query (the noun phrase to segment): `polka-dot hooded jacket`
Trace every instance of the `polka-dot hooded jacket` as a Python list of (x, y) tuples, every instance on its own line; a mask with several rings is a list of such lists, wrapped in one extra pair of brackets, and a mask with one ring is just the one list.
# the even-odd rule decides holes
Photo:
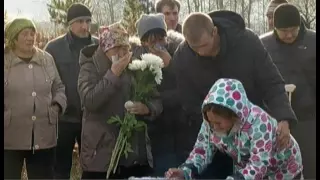
[(263, 109), (251, 103), (248, 99), (242, 83), (237, 80), (231, 79), (219, 79), (211, 88), (203, 103), (202, 107), (207, 104), (212, 103), (224, 106), (235, 112), (241, 120), (240, 125), (236, 130), (231, 130), (229, 134), (225, 137), (217, 136), (206, 120), (203, 121), (196, 143), (186, 162), (179, 167), (184, 171), (185, 179), (190, 179), (199, 174), (210, 164), (216, 151), (220, 151), (229, 155), (234, 161), (234, 175), (227, 178), (230, 179), (248, 179), (248, 180), (269, 178), (270, 179), (292, 179), (302, 172), (302, 161), (299, 147), (295, 139), (291, 135), (290, 145), (285, 149), (280, 151), (276, 149), (276, 139), (277, 121), (266, 113)]

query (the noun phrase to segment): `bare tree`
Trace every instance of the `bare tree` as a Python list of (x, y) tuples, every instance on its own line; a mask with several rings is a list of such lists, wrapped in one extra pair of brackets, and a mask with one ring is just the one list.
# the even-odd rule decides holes
[(299, 9), (302, 15), (305, 20), (306, 26), (309, 27), (311, 26), (311, 24), (315, 23), (316, 19), (316, 0), (293, 0), (292, 3), (294, 3)]
[[(111, 24), (121, 19), (122, 15), (122, 9), (123, 9), (121, 5), (123, 1), (124, 0), (102, 0), (104, 1), (97, 0), (93, 0), (92, 3), (92, 12), (94, 12), (93, 15), (93, 19), (96, 23), (100, 25), (104, 25)], [(115, 11), (115, 9), (120, 9), (120, 11)]]
[(233, 3), (234, 7), (233, 5), (233, 11), (236, 12), (237, 12), (237, 4), (238, 0), (234, 0), (234, 5)]
[(199, 12), (200, 10), (200, 2), (199, 1), (201, 0), (193, 0), (195, 11), (195, 12)]
[(241, 0), (241, 15), (244, 19), (245, 15), (245, 0)]
[(251, 26), (251, 12), (253, 0), (249, 0), (248, 4), (247, 19), (247, 25), (249, 29)]
[(217, 5), (217, 9), (220, 10), (224, 9), (224, 5), (223, 0), (216, 0)]
[(191, 12), (190, 0), (187, 0), (188, 10), (189, 15)]

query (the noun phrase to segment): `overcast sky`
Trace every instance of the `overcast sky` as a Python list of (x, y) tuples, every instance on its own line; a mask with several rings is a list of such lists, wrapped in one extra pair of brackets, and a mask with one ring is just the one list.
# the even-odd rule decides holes
[(4, 0), (4, 9), (8, 11), (9, 17), (20, 15), (30, 17), (28, 18), (36, 19), (39, 21), (49, 21), (49, 15), (47, 11), (46, 2), (47, 4), (48, 0)]

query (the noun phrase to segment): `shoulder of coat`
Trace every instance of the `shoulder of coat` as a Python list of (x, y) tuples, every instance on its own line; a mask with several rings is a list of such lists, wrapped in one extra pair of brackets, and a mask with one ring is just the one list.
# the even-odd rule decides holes
[(36, 47), (36, 55), (38, 60), (41, 61), (44, 66), (52, 66), (54, 64), (54, 60), (51, 54), (43, 50)]
[(259, 36), (260, 39), (263, 40), (267, 39), (272, 38), (274, 32), (272, 31), (265, 33)]

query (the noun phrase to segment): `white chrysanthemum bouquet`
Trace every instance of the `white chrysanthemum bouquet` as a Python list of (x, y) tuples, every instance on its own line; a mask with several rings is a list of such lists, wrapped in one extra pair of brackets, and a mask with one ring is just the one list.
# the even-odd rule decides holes
[[(164, 66), (163, 60), (159, 57), (155, 55), (151, 54), (144, 54), (141, 56), (141, 60), (133, 60), (128, 66), (128, 70), (133, 74), (134, 78), (132, 85), (132, 89), (130, 99), (136, 102), (141, 102), (145, 104), (150, 101), (156, 92), (157, 85), (161, 84), (162, 76), (162, 69)], [(115, 173), (121, 156), (125, 156), (127, 158), (129, 153), (134, 151), (131, 149), (130, 138), (134, 131), (145, 130), (146, 138), (149, 138), (147, 132), (147, 125), (142, 121), (137, 120), (134, 114), (130, 114), (129, 112), (126, 112), (124, 119), (120, 119), (118, 116), (110, 118), (108, 121), (109, 124), (116, 124), (120, 126), (120, 131), (116, 143), (115, 147), (113, 151), (107, 174), (107, 179), (111, 172)], [(128, 108), (133, 105), (133, 101), (129, 101), (125, 103), (125, 108)]]

